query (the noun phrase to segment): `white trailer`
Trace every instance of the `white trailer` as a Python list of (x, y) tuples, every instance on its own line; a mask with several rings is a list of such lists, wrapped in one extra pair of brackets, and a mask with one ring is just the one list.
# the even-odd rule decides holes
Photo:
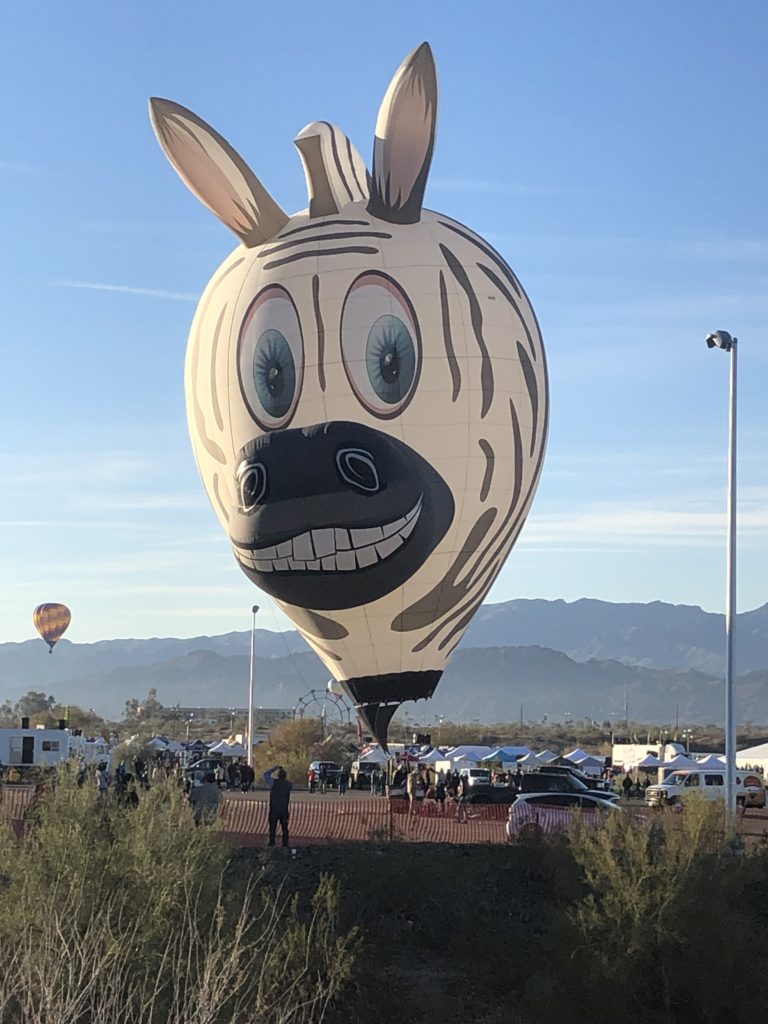
[(6, 768), (53, 767), (60, 764), (71, 756), (88, 764), (110, 763), (110, 747), (101, 737), (91, 741), (80, 735), (73, 735), (69, 729), (62, 727), (55, 729), (21, 727), (0, 729), (0, 765)]

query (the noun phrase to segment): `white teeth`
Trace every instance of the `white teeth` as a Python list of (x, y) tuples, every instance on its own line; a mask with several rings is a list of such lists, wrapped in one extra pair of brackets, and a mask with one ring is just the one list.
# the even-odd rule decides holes
[(296, 560), (301, 560), (306, 561), (314, 559), (315, 555), (312, 545), (310, 533), (306, 532), (298, 536), (293, 539), (293, 555)]
[(401, 538), (398, 536), (394, 536), (376, 544), (376, 549), (377, 553), (382, 560), (389, 556), (401, 546), (402, 542)]
[(385, 525), (351, 530), (338, 527), (330, 527), (308, 531), (275, 545), (255, 550), (251, 555), (250, 566), (258, 572), (303, 571), (353, 571), (358, 568), (366, 568), (388, 558), (402, 546), (415, 528), (421, 511), (422, 501), (421, 496), (415, 506), (403, 517)]
[(382, 527), (384, 539), (395, 534), (401, 530), (406, 524), (406, 518), (401, 518), (394, 522)]
[(349, 550), (347, 551), (339, 551), (336, 556), (336, 568), (343, 571), (354, 570), (356, 567), (356, 560), (354, 551)]
[(355, 549), (363, 546), (367, 546), (383, 539), (384, 535), (383, 531), (381, 527), (373, 527), (364, 529), (352, 529), (350, 532), (352, 544)]
[(327, 529), (316, 529), (311, 531), (312, 535), (312, 541), (316, 556), (321, 559), (324, 556), (334, 554), (336, 549), (335, 545), (334, 528)]
[(407, 538), (413, 530), (416, 524), (416, 519), (412, 519), (407, 522), (400, 532), (400, 537)]
[(359, 566), (362, 568), (375, 564), (377, 560), (377, 556), (374, 547), (365, 547), (355, 550), (355, 555)]

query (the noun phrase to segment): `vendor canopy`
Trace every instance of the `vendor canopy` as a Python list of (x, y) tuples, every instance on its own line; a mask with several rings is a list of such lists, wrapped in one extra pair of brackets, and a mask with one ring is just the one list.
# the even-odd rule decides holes
[(209, 753), (214, 754), (219, 754), (223, 756), (231, 756), (231, 747), (224, 739), (209, 748)]
[(682, 754), (678, 754), (668, 762), (664, 762), (661, 766), (672, 770), (679, 769), (694, 769), (699, 767), (699, 764), (694, 760)]
[(379, 764), (387, 764), (391, 757), (378, 746), (374, 746), (361, 752), (358, 758), (359, 762), (371, 762)]
[(483, 761), (513, 762), (532, 753), (530, 749), (526, 746), (511, 746), (507, 747), (499, 747), (483, 757)]
[(697, 766), (704, 769), (724, 770), (726, 766), (725, 758), (714, 754), (710, 754), (697, 762)]
[(557, 755), (553, 752), (547, 749), (544, 749), (535, 755), (537, 759), (540, 763), (547, 764), (557, 759)]
[(635, 767), (639, 769), (648, 768), (659, 768), (663, 763), (653, 754), (649, 752)]

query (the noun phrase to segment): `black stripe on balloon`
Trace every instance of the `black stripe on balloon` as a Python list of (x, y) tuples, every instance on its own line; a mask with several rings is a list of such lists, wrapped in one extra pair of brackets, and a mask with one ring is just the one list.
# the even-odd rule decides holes
[(533, 456), (537, 434), (538, 422), (538, 390), (535, 373), (534, 369), (527, 352), (518, 340), (517, 345), (517, 349), (531, 404), (532, 418), (532, 426), (529, 455)]
[(312, 293), (318, 341), (318, 374), (319, 384), (321, 391), (325, 391), (326, 383), (324, 364), (325, 331), (319, 297), (320, 280), (318, 275), (314, 275), (312, 281)]
[(522, 298), (522, 290), (516, 275), (497, 252), (480, 240), (461, 228), (448, 222), (440, 220), (441, 225), (462, 237), (474, 245), (496, 264), (508, 281), (510, 285), (517, 294)]
[(318, 234), (314, 236), (297, 239), (276, 246), (258, 253), (258, 258), (264, 258), (293, 247), (314, 242), (329, 241), (340, 239), (378, 238), (391, 239), (392, 235), (386, 232), (376, 231), (364, 231), (360, 232), (335, 232)]
[(461, 389), (461, 373), (453, 345), (450, 322), (450, 313), (443, 271), (439, 271), (439, 282), (443, 335), (447, 360), (452, 380), (452, 402), (456, 401)]
[(480, 438), (478, 444), (485, 457), (486, 463), (480, 493), (480, 501), (484, 502), (488, 496), (494, 472), (495, 454), (490, 442), (484, 438)]
[(485, 417), (491, 406), (494, 394), (494, 382), (493, 371), (489, 354), (483, 335), (483, 318), (480, 303), (464, 268), (453, 252), (440, 242), (440, 249), (447, 264), (466, 296), (469, 304), (470, 310), (471, 323), (476, 340), (481, 353), (481, 388), (482, 394), (481, 419)]
[(278, 240), (301, 233), (312, 230), (317, 230), (319, 226), (323, 228), (337, 225), (370, 227), (372, 223), (364, 220), (344, 219), (332, 219), (323, 221), (322, 224), (315, 222), (309, 223), (295, 228), (276, 236)]
[(337, 134), (333, 126), (328, 122), (322, 121), (318, 123), (326, 125), (330, 132), (332, 153), (337, 170), (347, 192), (350, 203), (353, 199), (353, 194), (342, 167), (337, 142)]
[(536, 361), (536, 347), (533, 338), (523, 315), (518, 304), (505, 284), (491, 269), (478, 262), (477, 267), (489, 278), (511, 305), (516, 313), (522, 325), (526, 335), (532, 357)]
[(343, 247), (321, 250), (306, 251), (294, 254), (265, 264), (263, 269), (270, 269), (275, 268), (307, 258), (317, 258), (323, 256), (327, 256), (338, 255), (348, 253), (363, 254), (367, 255), (378, 254), (379, 250), (373, 247), (367, 246), (348, 246)]

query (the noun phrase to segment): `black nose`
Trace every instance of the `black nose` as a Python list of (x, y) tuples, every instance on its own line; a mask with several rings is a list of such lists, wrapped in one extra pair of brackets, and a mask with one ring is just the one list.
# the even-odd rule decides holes
[(247, 443), (240, 451), (236, 471), (236, 484), (240, 511), (246, 513), (287, 500), (346, 493), (366, 498), (382, 492), (402, 475), (402, 461), (391, 439), (380, 432), (361, 424), (341, 421), (333, 421), (309, 427), (284, 430), (268, 433)]
[(342, 448), (336, 454), (336, 466), (341, 479), (352, 487), (364, 493), (376, 493), (381, 489), (379, 476), (374, 458), (368, 451), (360, 448)]

